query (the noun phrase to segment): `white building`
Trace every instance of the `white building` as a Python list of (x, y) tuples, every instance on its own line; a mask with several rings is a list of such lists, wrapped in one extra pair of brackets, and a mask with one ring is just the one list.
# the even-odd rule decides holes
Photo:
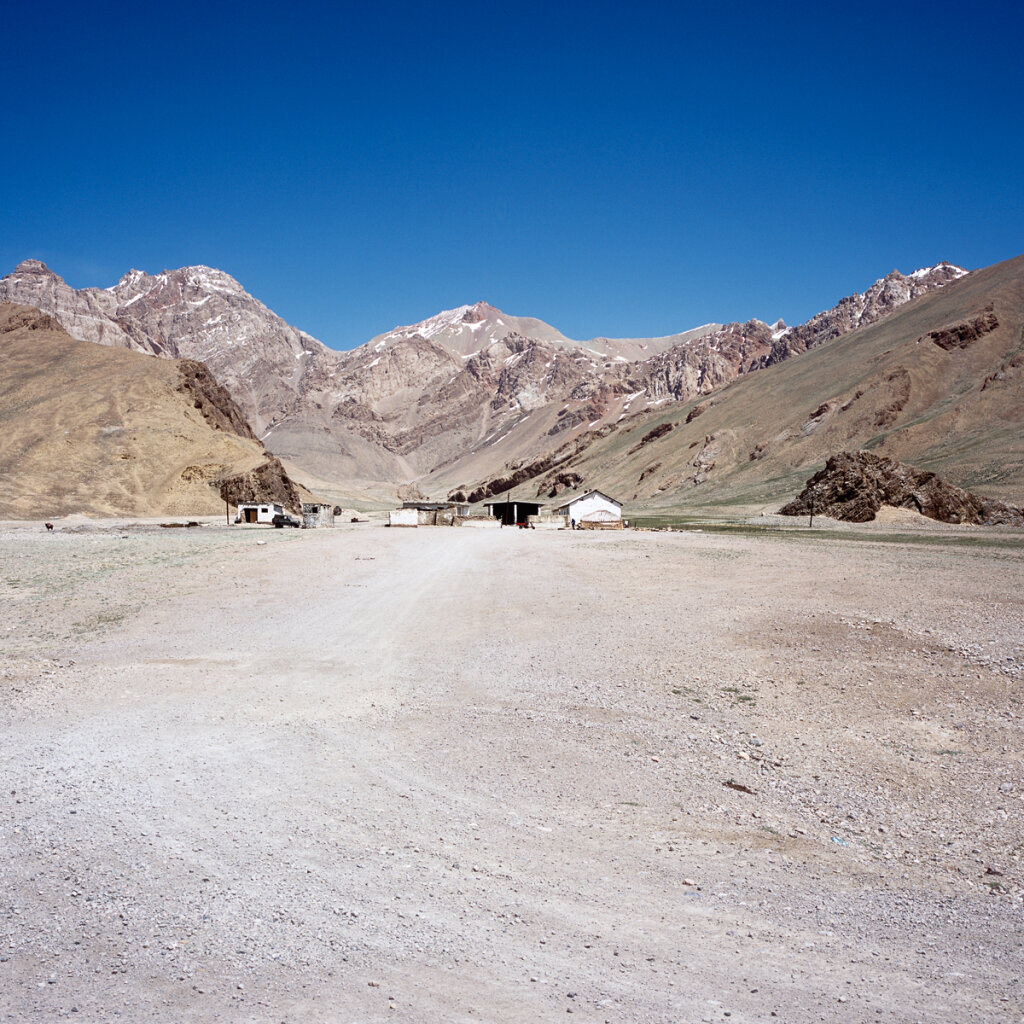
[(622, 503), (595, 489), (565, 502), (555, 510), (556, 514), (567, 516), (570, 522), (587, 529), (622, 529)]
[(285, 510), (282, 505), (275, 503), (243, 502), (238, 505), (235, 523), (245, 523), (272, 524), (275, 516), (285, 514)]

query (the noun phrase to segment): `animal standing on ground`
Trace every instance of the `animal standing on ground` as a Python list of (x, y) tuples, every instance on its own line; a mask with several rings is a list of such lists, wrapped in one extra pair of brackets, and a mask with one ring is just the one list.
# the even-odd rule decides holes
[(47, 531), (53, 531), (54, 527), (53, 523), (47, 522), (44, 524)]

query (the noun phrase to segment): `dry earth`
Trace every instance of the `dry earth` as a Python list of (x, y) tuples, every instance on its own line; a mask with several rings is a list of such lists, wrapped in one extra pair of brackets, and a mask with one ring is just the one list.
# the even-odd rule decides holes
[(1022, 1018), (1024, 550), (1020, 533), (963, 528), (913, 532), (892, 519), (865, 527), (686, 533), (564, 534), (443, 529), (388, 530), (369, 524), (312, 532), (80, 521), (0, 526), (4, 654), (0, 688), (0, 1020), (344, 1022), (582, 1021), (1015, 1022)]

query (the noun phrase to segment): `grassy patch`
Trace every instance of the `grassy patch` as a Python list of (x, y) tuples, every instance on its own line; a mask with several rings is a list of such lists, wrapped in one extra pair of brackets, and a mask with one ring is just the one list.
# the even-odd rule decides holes
[(806, 517), (794, 517), (793, 526), (774, 523), (763, 525), (709, 521), (693, 517), (666, 514), (657, 516), (636, 516), (629, 518), (632, 526), (648, 529), (663, 529), (681, 532), (698, 532), (729, 536), (743, 536), (795, 540), (810, 539), (859, 543), (899, 544), (946, 548), (1000, 548), (1024, 551), (1024, 533), (1008, 527), (1006, 536), (978, 536), (967, 533), (949, 534), (928, 534), (858, 531), (855, 526), (849, 529), (836, 529), (826, 525), (811, 528), (806, 525)]

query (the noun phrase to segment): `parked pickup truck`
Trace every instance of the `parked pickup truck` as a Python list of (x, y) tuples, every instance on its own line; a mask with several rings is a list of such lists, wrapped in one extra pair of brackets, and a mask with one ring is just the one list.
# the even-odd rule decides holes
[(290, 527), (297, 528), (301, 525), (298, 519), (286, 514), (277, 514), (272, 518), (273, 526), (278, 529), (286, 527)]

